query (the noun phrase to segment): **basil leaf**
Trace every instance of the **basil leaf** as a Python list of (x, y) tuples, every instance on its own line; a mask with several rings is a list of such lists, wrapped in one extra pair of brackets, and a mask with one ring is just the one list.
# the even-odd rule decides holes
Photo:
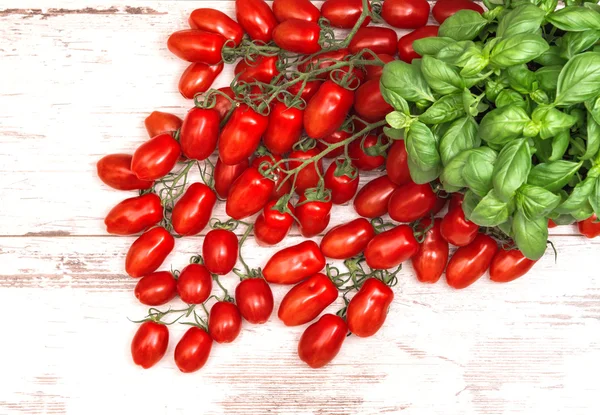
[(449, 192), (453, 189), (460, 189), (466, 186), (466, 182), (461, 174), (470, 154), (471, 156), (473, 150), (467, 150), (455, 156), (444, 168), (440, 176), (440, 181), (443, 185), (445, 190)]
[(418, 65), (406, 63), (402, 61), (394, 61), (385, 65), (380, 82), (382, 93), (387, 95), (393, 93), (398, 95), (407, 101), (414, 102), (425, 101), (434, 102), (435, 98), (433, 97), (430, 89), (422, 75)]
[(442, 163), (445, 166), (458, 154), (466, 150), (481, 146), (481, 141), (477, 134), (478, 130), (478, 125), (472, 117), (466, 116), (453, 122), (441, 138), (439, 147)]
[(596, 97), (585, 101), (585, 106), (589, 113), (594, 119), (596, 122), (600, 124), (600, 97)]
[(599, 218), (600, 212), (600, 178), (595, 179), (595, 184), (591, 194), (590, 194), (589, 198), (589, 202), (594, 212)]
[(582, 165), (582, 162), (577, 163), (564, 160), (560, 160), (547, 163), (541, 163), (532, 168), (528, 178), (527, 183), (533, 185), (542, 187), (552, 192), (555, 192), (563, 188), (571, 179), (575, 175)]
[(527, 66), (524, 64), (520, 65), (517, 65), (510, 67), (506, 70), (509, 83), (512, 89), (522, 94), (529, 94), (534, 91), (538, 87), (535, 83), (537, 79), (534, 72), (528, 70)]
[(545, 15), (544, 11), (532, 4), (525, 4), (515, 8), (506, 14), (500, 19), (496, 33), (497, 37), (508, 37), (519, 34), (526, 33), (536, 33), (542, 24)]
[(406, 115), (410, 115), (410, 110), (408, 102), (400, 95), (396, 92), (386, 88), (380, 83), (380, 91), (385, 101), (392, 106), (395, 110), (400, 111)]
[(560, 132), (555, 135), (552, 141), (551, 148), (551, 153), (549, 157), (549, 161), (554, 161), (561, 160), (566, 152), (570, 143), (570, 136), (569, 131), (565, 130), (565, 131)]
[(523, 213), (518, 211), (513, 218), (512, 234), (519, 250), (528, 258), (532, 260), (537, 260), (541, 258), (546, 251), (548, 235), (547, 218), (541, 217), (534, 220), (529, 220)]
[(547, 14), (553, 12), (556, 8), (558, 4), (558, 0), (541, 0), (539, 7)]
[(524, 184), (517, 192), (517, 204), (527, 218), (533, 220), (539, 217), (544, 217), (554, 210), (561, 202), (561, 197), (541, 187)]
[(467, 187), (469, 187), (476, 195), (483, 197), (492, 189), (492, 177), (494, 166), (497, 156), (496, 152), (488, 147), (482, 147), (479, 152), (473, 152), (468, 158), (463, 168), (462, 175)]
[(547, 21), (562, 30), (570, 32), (578, 32), (590, 30), (600, 30), (600, 13), (599, 13), (588, 8), (576, 6), (569, 6), (556, 11), (550, 14), (546, 17)]
[(542, 139), (547, 139), (553, 137), (561, 131), (568, 129), (576, 123), (577, 118), (550, 106), (540, 105), (533, 111), (532, 116), (533, 121), (540, 124), (540, 130), (539, 134)]
[(535, 57), (534, 62), (544, 66), (554, 66), (558, 65), (563, 66), (568, 60), (561, 56), (560, 49), (556, 46), (552, 45), (548, 50), (536, 58)]
[(553, 66), (546, 66), (539, 69), (535, 72), (536, 78), (538, 82), (540, 88), (549, 93), (555, 94), (557, 89), (558, 81), (559, 76), (563, 66), (557, 65)]
[(527, 103), (523, 95), (511, 89), (503, 89), (498, 95), (495, 101), (496, 108), (500, 108), (508, 106), (516, 106), (521, 108), (525, 110), (527, 106)]
[(549, 45), (540, 35), (534, 34), (519, 34), (505, 39), (500, 40), (492, 50), (490, 56), (490, 62), (500, 68), (504, 68), (520, 64), (526, 63), (536, 58), (549, 49)]
[(425, 79), (431, 88), (438, 93), (445, 95), (455, 93), (461, 91), (465, 87), (464, 82), (457, 69), (442, 61), (426, 55), (422, 60), (422, 72)]
[(600, 53), (589, 52), (585, 52), (569, 60), (562, 70), (559, 76), (557, 90), (557, 95), (554, 102), (558, 106), (568, 106), (585, 101), (596, 96), (600, 93)]
[(565, 214), (561, 215), (553, 212), (554, 213), (552, 213), (548, 215), (556, 224), (560, 226), (565, 225), (569, 225), (573, 224), (576, 220), (573, 216), (569, 214)]
[(470, 190), (467, 190), (464, 195), (462, 207), (466, 220), (470, 220), (471, 215), (476, 206), (477, 206), (482, 199)]
[(408, 165), (411, 178), (415, 183), (419, 184), (423, 184), (428, 183), (438, 178), (442, 170), (441, 166), (438, 166), (433, 169), (429, 170), (423, 170), (419, 168), (419, 166), (412, 162), (410, 158), (408, 158)]
[(522, 136), (524, 129), (528, 124), (531, 121), (526, 111), (522, 108), (514, 106), (506, 106), (506, 107), (494, 109), (486, 114), (480, 122), (479, 135), (485, 142), (496, 144), (504, 144), (515, 138)]
[(510, 142), (500, 151), (493, 173), (493, 187), (500, 199), (507, 202), (513, 197), (517, 189), (526, 181), (532, 166), (531, 155), (529, 144), (527, 139), (518, 139)]
[(447, 37), (428, 37), (424, 38), (418, 39), (413, 42), (413, 48), (418, 54), (422, 56), (429, 55), (436, 55), (442, 49), (447, 46), (456, 42), (455, 40)]
[(587, 219), (593, 215), (594, 213), (593, 209), (589, 201), (586, 201), (583, 205), (572, 212), (569, 214), (574, 217), (576, 221), (582, 221)]
[(460, 10), (446, 19), (439, 27), (439, 36), (446, 37), (461, 41), (462, 40), (473, 40), (480, 33), (483, 28), (487, 25), (488, 21), (477, 12), (469, 9)]
[(385, 118), (388, 124), (392, 127), (396, 129), (401, 129), (409, 127), (412, 121), (411, 117), (399, 111), (394, 111), (388, 114), (387, 114)]
[(509, 86), (508, 80), (506, 76), (501, 75), (499, 79), (496, 80), (487, 78), (485, 89), (486, 98), (491, 101), (495, 101), (499, 93), (505, 88)]
[(442, 97), (441, 99), (437, 101), (422, 114), (419, 117), (419, 121), (428, 124), (438, 124), (452, 121), (464, 115), (465, 112), (462, 100), (462, 93), (447, 95)]
[(404, 137), (404, 131), (401, 129), (389, 128), (391, 127), (384, 126), (383, 129), (385, 135), (393, 140), (403, 139)]
[(587, 131), (586, 150), (583, 156), (580, 157), (581, 160), (587, 160), (595, 157), (600, 149), (600, 126), (588, 111), (587, 124)]
[(588, 199), (591, 195), (594, 190), (597, 178), (589, 177), (583, 181), (577, 184), (574, 188), (572, 192), (568, 197), (561, 205), (556, 208), (556, 212), (565, 214), (574, 212), (588, 202)]
[(562, 56), (569, 59), (578, 54), (587, 50), (596, 44), (596, 43), (600, 38), (600, 30), (589, 30), (591, 31), (575, 32), (567, 32), (560, 40), (560, 46), (559, 46)]
[(410, 160), (422, 170), (425, 171), (431, 170), (438, 167), (440, 163), (440, 157), (437, 148), (437, 142), (432, 132), (426, 125), (419, 121), (415, 121), (410, 127), (407, 132), (406, 139), (406, 149)]
[(488, 194), (479, 202), (472, 212), (469, 220), (480, 226), (494, 227), (507, 221), (509, 216), (509, 211), (508, 204), (500, 199), (494, 190), (490, 190)]

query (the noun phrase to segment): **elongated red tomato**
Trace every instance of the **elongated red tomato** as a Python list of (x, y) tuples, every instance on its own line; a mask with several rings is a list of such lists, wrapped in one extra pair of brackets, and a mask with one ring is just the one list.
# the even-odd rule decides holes
[(308, 240), (293, 246), (280, 250), (271, 257), (263, 269), (263, 275), (266, 281), (270, 283), (285, 284), (295, 284), (314, 274), (319, 272), (325, 267), (325, 258), (321, 252), (318, 245), (313, 241)]
[(359, 183), (359, 173), (357, 169), (348, 171), (343, 167), (343, 161), (335, 162), (331, 163), (324, 176), (324, 183), (326, 188), (330, 189), (331, 193), (331, 202), (334, 204), (342, 204), (351, 200), (357, 192)]
[(321, 28), (318, 23), (296, 19), (289, 19), (277, 25), (273, 31), (273, 39), (276, 45), (282, 49), (291, 52), (309, 55), (317, 52), (322, 49), (319, 43), (319, 39)]
[(248, 62), (243, 59), (238, 62), (235, 67), (234, 72), (235, 75), (241, 74), (238, 78), (238, 82), (245, 82), (249, 83), (257, 81), (265, 83), (270, 83), (273, 78), (279, 74), (277, 67), (278, 56), (260, 56), (255, 58), (255, 60)]
[(212, 276), (206, 267), (201, 264), (189, 264), (181, 271), (177, 280), (177, 292), (182, 301), (188, 304), (201, 304), (207, 300), (212, 290)]
[(548, 222), (548, 228), (550, 229), (554, 228), (558, 226), (552, 219), (549, 219)]
[(135, 296), (142, 304), (150, 306), (157, 306), (165, 304), (172, 300), (176, 296), (177, 288), (177, 284), (171, 273), (167, 271), (159, 271), (147, 275), (141, 278), (136, 285), (134, 292)]
[(452, 193), (449, 204), (449, 210), (452, 210), (458, 207), (462, 207), (464, 197), (465, 196), (461, 193), (455, 192), (457, 193)]
[(263, 324), (268, 320), (272, 313), (274, 306), (273, 294), (269, 285), (263, 278), (248, 278), (240, 282), (237, 286), (235, 292), (235, 297), (240, 313), (245, 320), (252, 324)]
[(437, 200), (436, 195), (429, 184), (417, 184), (413, 182), (409, 182), (396, 190), (392, 195), (388, 204), (388, 210), (391, 218), (396, 221), (401, 222), (412, 222), (425, 216), (434, 208)]
[(326, 229), (330, 221), (330, 215), (332, 207), (332, 201), (308, 199), (304, 193), (300, 198), (295, 208), (295, 215), (298, 221), (298, 225), (300, 232), (305, 238), (309, 238), (318, 235)]
[(600, 223), (595, 214), (589, 218), (583, 221), (578, 222), (577, 224), (580, 234), (588, 238), (594, 238), (600, 235)]
[(244, 33), (242, 27), (236, 22), (224, 13), (218, 10), (207, 8), (199, 8), (191, 12), (189, 19), (189, 24), (192, 29), (197, 29), (222, 35), (225, 39), (233, 41), (233, 46), (237, 46), (241, 43)]
[(348, 47), (351, 53), (355, 54), (364, 49), (368, 49), (377, 54), (382, 53), (390, 55), (395, 55), (397, 46), (398, 38), (396, 32), (390, 28), (378, 27), (361, 27), (351, 41), (349, 47)]
[(344, 88), (331, 80), (326, 80), (312, 99), (308, 103), (305, 111), (304, 122), (304, 127), (308, 136), (317, 139), (325, 137), (332, 134), (340, 128), (354, 102), (354, 92)]
[(327, 257), (337, 259), (347, 259), (355, 256), (364, 251), (364, 250), (375, 234), (373, 227), (369, 221), (363, 218), (358, 218), (347, 223), (339, 225), (329, 230), (323, 238), (320, 245), (321, 252)]
[(282, 241), (289, 232), (294, 222), (293, 214), (294, 210), (292, 204), (288, 202), (287, 207), (288, 211), (282, 211), (274, 207), (278, 204), (278, 200), (272, 200), (266, 204), (262, 212), (258, 217), (254, 225), (254, 236), (259, 245), (267, 246), (276, 244)]
[(212, 65), (217, 64), (222, 61), (222, 50), (226, 40), (222, 35), (201, 30), (190, 29), (178, 31), (170, 35), (167, 44), (169, 50), (181, 59), (191, 62), (200, 62)]
[(183, 72), (178, 85), (179, 91), (184, 98), (191, 99), (197, 94), (205, 92), (209, 90), (217, 77), (222, 71), (225, 65), (221, 62), (213, 65), (202, 63), (193, 63)]
[(490, 279), (495, 282), (509, 282), (525, 275), (534, 266), (537, 261), (531, 260), (527, 258), (517, 249), (506, 250), (500, 248), (493, 258), (490, 267)]
[(320, 368), (332, 361), (339, 352), (348, 332), (347, 326), (344, 320), (339, 316), (332, 314), (325, 314), (319, 320), (308, 327), (301, 336), (298, 346), (298, 352), (299, 358), (313, 368)]
[[(367, 80), (379, 79), (382, 75), (383, 71), (383, 66), (373, 65), (365, 65), (365, 71)], [(380, 53), (376, 56), (385, 64), (395, 60), (394, 56), (387, 54)], [(365, 59), (374, 60), (373, 58), (365, 55)]]
[[(351, 54), (347, 48), (342, 48), (336, 50), (326, 51), (318, 54), (305, 62), (298, 65), (298, 70), (304, 73), (317, 70), (325, 69), (346, 59)], [(315, 75), (321, 79), (329, 79), (329, 72), (325, 72), (317, 75)]]
[(118, 204), (109, 212), (104, 221), (109, 234), (124, 235), (131, 235), (142, 231), (158, 223), (163, 217), (163, 209), (160, 198), (154, 192), (140, 196), (126, 199)]
[(354, 109), (359, 116), (366, 121), (371, 122), (375, 122), (383, 120), (388, 113), (393, 112), (393, 108), (384, 100), (380, 90), (379, 79), (373, 79), (364, 83), (357, 89), (355, 99)]
[[(296, 185), (296, 193), (302, 195), (306, 189), (315, 187), (318, 185), (320, 178), (323, 174), (323, 166), (322, 159), (319, 159), (316, 163), (312, 162), (305, 166), (297, 173), (295, 185)], [(320, 152), (316, 147), (308, 150), (300, 150), (292, 151), (289, 155), (289, 169), (293, 170), (299, 167), (307, 160), (318, 156)]]
[(313, 320), (328, 306), (336, 300), (338, 296), (338, 290), (336, 286), (325, 274), (317, 273), (293, 287), (283, 298), (278, 311), (278, 318), (287, 326), (295, 326), (304, 324)]
[(303, 82), (297, 82), (288, 88), (288, 90), (293, 96), (300, 94), (300, 98), (307, 102), (315, 95), (322, 84), (322, 81), (318, 80), (311, 80), (313, 81), (308, 81), (304, 84)]
[(274, 15), (279, 22), (283, 22), (292, 19), (297, 19), (312, 22), (317, 22), (321, 16), (318, 8), (308, 0), (274, 0), (272, 6)]
[(216, 202), (216, 196), (212, 189), (204, 184), (198, 182), (192, 184), (186, 191), (182, 197), (177, 201), (173, 209), (171, 217), (173, 228), (179, 235), (186, 236), (198, 234), (205, 228), (211, 218), (212, 212)]
[(174, 359), (177, 366), (182, 373), (192, 373), (202, 368), (208, 359), (212, 346), (212, 339), (206, 331), (198, 327), (190, 327), (182, 337), (175, 348)]
[(477, 4), (469, 0), (439, 0), (435, 2), (433, 8), (432, 13), (436, 21), (442, 24), (446, 19), (460, 10), (467, 9), (473, 10), (479, 12), (481, 15), (484, 11), (483, 8)]
[(242, 324), (242, 318), (239, 309), (234, 303), (226, 301), (219, 301), (214, 304), (210, 311), (208, 323), (208, 328), (210, 336), (218, 343), (230, 343), (234, 341), (240, 333)]
[(240, 220), (259, 212), (264, 207), (271, 197), (274, 187), (274, 182), (270, 179), (262, 175), (256, 167), (250, 167), (240, 175), (233, 184), (226, 202), (226, 214), (237, 220)]
[[(351, 137), (352, 135), (349, 131), (339, 130), (321, 139), (317, 143), (317, 147), (321, 153), (329, 146), (326, 145), (336, 144), (341, 142)], [(325, 158), (335, 158), (341, 156), (344, 152), (344, 146), (341, 146), (328, 152), (325, 156)]]
[[(385, 148), (381, 148), (381, 144), (377, 136), (373, 135), (369, 135), (365, 137), (355, 140), (349, 145), (348, 152), (353, 164), (360, 170), (367, 171), (376, 169), (384, 164), (386, 160), (385, 156), (386, 152)], [(378, 147), (377, 155), (368, 155), (365, 150), (369, 149), (371, 147), (377, 147), (371, 151), (375, 151)]]
[[(235, 94), (231, 88), (232, 87), (224, 87), (217, 89), (223, 94), (215, 94), (215, 106), (212, 108), (218, 112), (220, 121), (224, 120), (227, 115), (232, 107), (232, 100), (235, 99)], [(230, 99), (226, 98), (229, 97)]]
[(133, 155), (131, 165), (131, 169), (138, 179), (147, 180), (155, 180), (164, 176), (170, 172), (178, 161), (181, 151), (179, 144), (171, 135), (165, 133), (154, 137), (144, 143), (137, 148)]
[[(363, 9), (363, 5), (362, 0), (328, 0), (321, 6), (321, 12), (322, 16), (329, 20), (332, 27), (349, 29), (353, 28), (361, 16)], [(371, 20), (368, 16), (364, 21), (361, 27), (367, 26)]]
[(204, 160), (210, 156), (214, 151), (216, 147), (219, 131), (219, 115), (217, 111), (213, 109), (206, 109), (194, 107), (189, 111), (184, 120), (180, 133), (180, 144), (183, 154), (190, 159)]
[(479, 230), (479, 226), (465, 218), (464, 212), (461, 206), (448, 210), (441, 223), (441, 234), (446, 241), (456, 246), (465, 246), (471, 243), (476, 237)]
[(445, 270), (449, 255), (449, 246), (442, 236), (440, 230), (441, 220), (437, 217), (432, 224), (430, 218), (425, 218), (420, 224), (420, 228), (424, 230), (431, 225), (431, 229), (426, 232), (425, 237), (417, 252), (411, 259), (412, 264), (418, 280), (424, 283), (433, 283), (437, 282)]
[(237, 164), (252, 155), (259, 145), (262, 136), (266, 130), (268, 125), (268, 117), (259, 113), (244, 104), (234, 110), (231, 117), (225, 126), (221, 131), (218, 144), (219, 156), (223, 163), (231, 165)]
[(456, 289), (460, 289), (465, 288), (477, 281), (486, 271), (490, 266), (492, 260), (498, 249), (496, 241), (488, 235), (482, 234), (478, 234), (472, 243), (457, 250), (449, 261), (446, 271), (447, 284)]
[(420, 27), (426, 25), (429, 17), (430, 9), (429, 3), (425, 0), (385, 0), (382, 5), (381, 14), (382, 18), (390, 25), (397, 28), (408, 29), (415, 29)]
[(272, 40), (272, 32), (277, 24), (277, 20), (267, 3), (263, 0), (236, 0), (235, 4), (237, 21), (253, 40), (258, 40), (267, 43)]
[(174, 246), (174, 238), (167, 230), (162, 227), (157, 227), (149, 230), (144, 233), (134, 241), (127, 253), (125, 268), (127, 273), (134, 278), (138, 278), (153, 272), (163, 263), (165, 259), (172, 250)]
[(348, 305), (346, 317), (349, 331), (353, 334), (359, 337), (368, 337), (374, 335), (383, 325), (387, 316), (390, 305), (394, 297), (394, 294), (390, 287), (377, 278), (369, 278), (364, 283), (357, 294), (353, 297)]
[(398, 42), (398, 54), (400, 59), (408, 63), (411, 63), (413, 59), (422, 57), (414, 51), (413, 46), (413, 42), (418, 39), (430, 37), (434, 37), (438, 35), (439, 26), (423, 26), (401, 37)]
[(153, 180), (144, 180), (138, 179), (131, 169), (132, 156), (127, 154), (110, 154), (100, 159), (97, 164), (97, 173), (102, 182), (109, 186), (118, 190), (144, 190), (153, 187)]
[(145, 126), (147, 131), (150, 138), (163, 133), (172, 133), (178, 130), (181, 126), (183, 121), (177, 116), (173, 114), (159, 111), (153, 111), (145, 120)]
[(396, 184), (391, 181), (387, 175), (384, 175), (367, 183), (364, 187), (360, 189), (354, 200), (354, 207), (356, 212), (361, 216), (369, 218), (373, 218), (381, 216), (388, 212), (388, 204), (391, 196), (398, 187)]
[(412, 182), (408, 165), (408, 159), (404, 140), (398, 140), (393, 143), (388, 152), (388, 155), (386, 161), (386, 171), (390, 180), (399, 186)]
[(133, 360), (135, 364), (147, 369), (153, 366), (162, 359), (166, 352), (169, 340), (169, 332), (167, 327), (163, 324), (152, 321), (146, 321), (140, 325), (131, 343), (131, 352)]
[[(275, 168), (274, 174), (271, 178), (274, 180), (274, 186), (271, 199), (277, 200), (282, 196), (290, 192), (292, 184), (291, 179), (283, 182), (287, 174), (281, 169), (287, 169), (287, 164), (285, 163), (278, 165), (282, 168)], [(267, 153), (257, 157), (252, 161), (251, 166), (258, 168), (260, 172), (264, 167), (260, 166), (266, 162), (268, 166), (271, 167), (283, 159), (280, 155), (269, 154)]]
[(304, 110), (296, 107), (289, 107), (283, 102), (277, 101), (272, 107), (269, 116), (268, 126), (263, 137), (263, 143), (271, 153), (279, 155), (290, 152), (294, 144), (299, 141), (303, 128), (303, 120)]
[(238, 238), (232, 231), (223, 229), (213, 229), (205, 237), (202, 247), (202, 255), (205, 267), (212, 273), (220, 275), (228, 274), (236, 264), (238, 256)]
[(248, 159), (243, 159), (239, 164), (229, 165), (225, 164), (218, 158), (215, 168), (214, 173), (215, 190), (221, 199), (225, 199), (228, 197), (231, 186), (236, 179), (248, 168), (249, 164)]
[(414, 236), (412, 228), (406, 225), (400, 225), (383, 232), (373, 237), (368, 244), (364, 252), (367, 265), (372, 269), (388, 269), (396, 267), (407, 260), (413, 257), (418, 251), (419, 245)]

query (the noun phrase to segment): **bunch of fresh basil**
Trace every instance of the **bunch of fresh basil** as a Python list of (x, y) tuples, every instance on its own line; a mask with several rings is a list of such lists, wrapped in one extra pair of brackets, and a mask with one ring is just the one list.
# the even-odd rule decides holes
[(446, 20), (439, 28), (439, 36), (415, 41), (414, 48), (422, 57), (409, 64), (397, 60), (386, 65), (381, 80), (382, 95), (396, 110), (387, 116), (386, 134), (393, 139), (405, 139), (411, 177), (419, 184), (438, 180), (447, 192), (464, 192), (464, 210), (468, 219), (483, 227), (496, 227), (513, 239), (524, 255), (531, 259), (539, 259), (546, 250), (549, 218), (560, 224), (567, 224), (600, 214), (600, 9), (596, 2), (566, 1), (566, 7), (557, 9), (557, 0), (485, 0), (488, 10), (483, 15), (471, 10), (461, 10)]

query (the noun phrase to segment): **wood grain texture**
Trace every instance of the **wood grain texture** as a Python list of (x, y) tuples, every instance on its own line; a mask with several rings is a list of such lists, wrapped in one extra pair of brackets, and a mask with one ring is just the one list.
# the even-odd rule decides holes
[[(285, 328), (274, 316), (263, 326), (245, 325), (240, 338), (233, 345), (215, 346), (205, 369), (193, 375), (180, 375), (172, 360), (172, 350), (185, 327), (174, 325), (167, 358), (153, 369), (145, 372), (131, 364), (128, 346), (136, 327), (125, 318), (139, 319), (146, 311), (133, 297), (134, 280), (123, 274), (124, 256), (133, 239), (105, 236), (102, 220), (108, 210), (127, 195), (104, 186), (95, 176), (95, 163), (103, 154), (133, 151), (146, 137), (142, 119), (155, 108), (183, 115), (191, 104), (179, 96), (176, 85), (185, 65), (166, 50), (166, 38), (172, 31), (185, 28), (188, 13), (195, 7), (214, 7), (233, 15), (232, 1), (144, 1), (4, 0), (0, 2), (0, 145), (0, 203), (0, 304), (7, 310), (0, 350), (0, 414), (100, 414), (113, 413), (184, 414), (396, 414), (597, 414), (600, 410), (595, 374), (600, 368), (600, 278), (596, 269), (600, 242), (577, 237), (574, 227), (559, 227), (552, 238), (559, 251), (557, 264), (549, 251), (527, 277), (508, 285), (494, 284), (485, 277), (468, 290), (453, 291), (442, 281), (434, 285), (417, 284), (410, 266), (402, 270), (386, 326), (370, 339), (348, 338), (338, 358), (329, 367), (312, 371), (297, 359), (295, 347), (303, 328)], [(180, 268), (201, 248), (202, 237), (178, 239), (176, 250), (162, 268)], [(244, 252), (252, 266), (262, 266), (275, 248), (259, 248), (250, 241)], [(351, 207), (336, 209), (332, 225), (355, 216)], [(232, 70), (223, 72), (216, 86), (228, 84)], [(225, 276), (222, 281), (230, 290), (236, 285), (234, 276)], [(277, 305), (287, 288), (274, 287)], [(292, 236), (282, 246), (300, 242), (299, 236)], [(224, 217), (223, 206), (218, 207), (217, 216)]]

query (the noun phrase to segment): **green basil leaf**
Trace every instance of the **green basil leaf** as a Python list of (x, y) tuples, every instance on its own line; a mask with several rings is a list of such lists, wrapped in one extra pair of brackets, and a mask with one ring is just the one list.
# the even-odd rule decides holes
[(403, 139), (404, 137), (404, 130), (402, 129), (397, 129), (384, 126), (383, 129), (385, 135), (393, 140)]
[(528, 178), (527, 183), (533, 185), (542, 187), (552, 192), (555, 192), (561, 189), (566, 185), (582, 166), (582, 162), (577, 163), (564, 160), (559, 160), (548, 163), (541, 163), (532, 168)]
[(545, 217), (557, 207), (561, 202), (561, 197), (541, 187), (524, 184), (517, 192), (517, 204), (527, 218), (532, 220), (541, 217)]
[(430, 56), (425, 56), (422, 60), (422, 72), (425, 79), (431, 88), (438, 93), (445, 95), (455, 93), (461, 91), (466, 86), (457, 69), (446, 63)]
[(401, 129), (406, 128), (410, 126), (412, 122), (412, 118), (402, 112), (398, 111), (394, 111), (388, 114), (387, 114), (385, 118), (388, 124), (392, 127), (396, 129)]
[(480, 197), (470, 190), (467, 190), (464, 195), (463, 200), (462, 208), (466, 219), (470, 220), (471, 215), (476, 206), (480, 203), (481, 199)]
[(587, 160), (595, 157), (600, 149), (600, 126), (588, 111), (587, 124), (587, 129), (586, 150), (584, 154), (580, 159), (583, 160)]
[(485, 90), (486, 98), (491, 101), (495, 101), (498, 95), (501, 91), (509, 86), (508, 78), (503, 74), (497, 79), (487, 79), (485, 85)]
[(395, 110), (400, 111), (406, 115), (410, 115), (410, 110), (408, 102), (400, 95), (396, 92), (389, 89), (385, 88), (380, 81), (380, 91), (385, 101), (392, 106)]
[(467, 150), (455, 156), (444, 168), (440, 176), (440, 181), (447, 192), (453, 192), (466, 186), (466, 182), (463, 177), (462, 174), (463, 169), (470, 155), (472, 150)]
[(576, 6), (569, 6), (556, 11), (550, 14), (546, 17), (547, 21), (562, 30), (570, 32), (578, 32), (590, 30), (600, 30), (600, 13), (599, 13), (588, 8)]
[(488, 147), (482, 147), (479, 152), (473, 152), (468, 158), (463, 168), (462, 175), (467, 187), (469, 187), (476, 195), (483, 197), (492, 189), (492, 178), (495, 162), (497, 157), (497, 153)]
[(465, 116), (453, 122), (445, 133), (442, 135), (439, 147), (442, 163), (445, 166), (458, 154), (466, 150), (472, 149), (480, 146), (481, 141), (477, 134), (478, 130), (478, 126), (475, 120), (471, 117)]
[(558, 0), (541, 0), (539, 7), (547, 14), (553, 12), (556, 8), (558, 4)]
[(422, 56), (429, 55), (435, 56), (442, 49), (447, 46), (456, 42), (454, 39), (446, 37), (428, 37), (424, 38), (418, 39), (413, 42), (413, 48), (418, 54)]
[(503, 89), (498, 95), (495, 101), (496, 108), (500, 108), (508, 106), (516, 106), (521, 108), (525, 110), (527, 106), (527, 103), (523, 95), (511, 89)]
[(518, 211), (513, 218), (513, 223), (512, 232), (514, 240), (519, 250), (528, 258), (532, 260), (538, 260), (544, 255), (547, 246), (548, 232), (547, 219), (542, 217), (532, 220), (528, 219), (522, 212)]
[(600, 30), (588, 30), (590, 31), (574, 32), (567, 32), (560, 40), (559, 48), (562, 56), (569, 59), (580, 53), (592, 48), (600, 38)]
[(588, 200), (584, 204), (572, 212), (571, 213), (570, 215), (574, 217), (577, 222), (585, 220), (592, 216), (594, 213), (593, 209)]
[(551, 153), (549, 157), (549, 161), (554, 161), (561, 160), (566, 152), (570, 143), (570, 136), (569, 131), (565, 130), (560, 132), (556, 134), (552, 140), (551, 149)]
[(411, 178), (415, 183), (419, 184), (423, 184), (431, 182), (438, 178), (442, 170), (441, 166), (438, 166), (433, 169), (429, 170), (422, 170), (419, 166), (412, 162), (410, 158), (408, 158), (408, 165)]
[(545, 163), (550, 161), (550, 157), (552, 152), (552, 144), (551, 140), (543, 140), (538, 136), (533, 138), (534, 147), (535, 151), (532, 150), (536, 157), (540, 163)]
[(600, 124), (600, 96), (586, 100), (585, 102), (585, 106), (586, 108), (589, 112), (596, 122)]
[(483, 118), (480, 123), (479, 134), (484, 141), (495, 144), (504, 144), (516, 138), (522, 136), (524, 129), (528, 124), (531, 121), (526, 111), (522, 108), (514, 106), (507, 106), (502, 108), (498, 108), (488, 112)]
[(583, 181), (579, 183), (574, 187), (572, 192), (564, 202), (556, 208), (556, 212), (563, 214), (575, 212), (577, 209), (582, 207), (588, 200), (594, 190), (597, 178), (589, 177)]
[(560, 66), (564, 65), (567, 61), (561, 54), (559, 47), (552, 45), (547, 51), (541, 54), (541, 55), (534, 59), (534, 62), (544, 66)]
[(488, 192), (488, 193), (477, 205), (472, 212), (469, 220), (480, 226), (494, 227), (507, 221), (509, 217), (509, 209), (508, 204), (500, 199), (493, 189)]
[(500, 199), (506, 202), (512, 199), (517, 189), (526, 181), (532, 166), (531, 155), (529, 144), (527, 139), (516, 139), (507, 144), (500, 152), (493, 172), (493, 188)]
[(536, 33), (542, 24), (545, 15), (544, 11), (532, 4), (525, 4), (515, 8), (506, 14), (500, 19), (496, 33), (497, 37), (508, 37), (519, 34), (526, 33)]
[(558, 81), (559, 76), (562, 69), (562, 65), (555, 65), (553, 66), (546, 66), (539, 69), (535, 72), (536, 78), (540, 87), (545, 91), (554, 95), (556, 92)]
[(469, 9), (460, 10), (446, 19), (439, 27), (439, 36), (446, 37), (461, 41), (462, 40), (473, 40), (489, 22), (477, 12)]
[(452, 121), (464, 115), (465, 112), (462, 100), (462, 93), (458, 93), (444, 96), (439, 100), (437, 101), (422, 114), (419, 117), (419, 121), (428, 124), (438, 124)]
[(437, 142), (432, 132), (426, 125), (419, 121), (415, 121), (410, 127), (407, 132), (406, 139), (406, 147), (409, 159), (422, 170), (425, 171), (431, 170), (437, 168), (440, 164), (440, 157), (437, 148)]
[(539, 134), (542, 139), (547, 139), (553, 137), (561, 131), (571, 128), (577, 121), (576, 117), (570, 115), (550, 106), (540, 105), (532, 112), (532, 120), (536, 123), (540, 124), (540, 130)]
[(557, 90), (557, 95), (554, 102), (558, 106), (568, 106), (585, 101), (600, 94), (600, 53), (586, 52), (571, 58), (563, 68), (559, 76)]
[(599, 218), (600, 216), (600, 178), (596, 178), (594, 187), (589, 197), (589, 202), (594, 212)]
[(391, 93), (394, 93), (408, 101), (413, 102), (425, 101), (434, 102), (435, 100), (430, 89), (421, 73), (418, 65), (413, 59), (413, 64), (409, 64), (398, 60), (389, 63), (385, 65), (380, 82), (382, 93), (386, 96)]
[(558, 214), (553, 212), (547, 216), (552, 219), (556, 224), (560, 226), (565, 225), (569, 225), (573, 224), (576, 220), (575, 219), (572, 215), (568, 214), (562, 214), (564, 215)]
[(492, 50), (490, 56), (490, 62), (500, 68), (504, 68), (529, 62), (547, 51), (549, 47), (548, 43), (539, 35), (535, 34), (519, 34), (502, 40), (497, 43)]
[(536, 76), (534, 72), (528, 70), (527, 66), (524, 64), (520, 65), (517, 65), (510, 67), (506, 70), (509, 83), (512, 89), (522, 94), (529, 94), (537, 89)]
[(583, 5), (588, 8), (597, 12), (600, 13), (600, 5), (597, 4), (597, 0), (585, 0)]

